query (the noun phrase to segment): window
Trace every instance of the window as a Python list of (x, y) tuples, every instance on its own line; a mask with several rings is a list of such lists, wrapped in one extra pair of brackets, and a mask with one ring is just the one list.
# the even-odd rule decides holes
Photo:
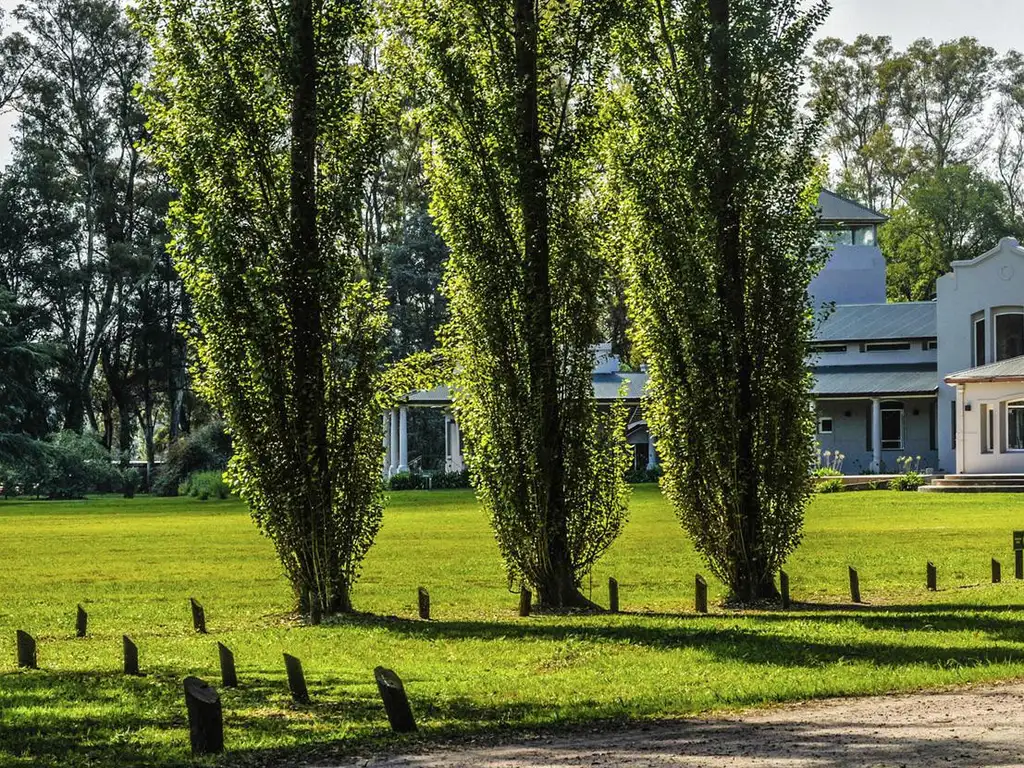
[(848, 350), (846, 344), (821, 344), (819, 345), (812, 345), (810, 349), (811, 353), (815, 354), (844, 353)]
[(853, 228), (853, 241), (855, 245), (872, 246), (876, 245), (876, 228), (872, 225)]
[[(829, 417), (824, 417), (819, 419), (818, 424), (818, 434), (833, 434), (833, 419)], [(1024, 407), (1024, 403), (1022, 403), (1022, 407)]]
[(932, 401), (929, 406), (929, 450), (937, 450), (937, 412), (938, 408), (937, 401)]
[(866, 343), (862, 345), (862, 351), (866, 352), (887, 351), (909, 351), (911, 347), (910, 342), (876, 342), (874, 343)]
[(819, 236), (820, 242), (827, 247), (832, 248), (841, 245), (854, 245), (854, 234), (852, 229), (826, 229), (820, 231)]
[(1007, 413), (1007, 433), (1006, 442), (1007, 450), (1015, 451), (1018, 450), (1024, 450), (1024, 400), (1020, 400), (1007, 403), (1006, 409)]
[(1018, 312), (1003, 312), (995, 315), (995, 362), (1024, 355), (1024, 313)]
[(901, 403), (889, 402), (881, 404), (881, 441), (883, 450), (903, 450), (903, 426), (904, 418), (903, 407)]
[(929, 340), (923, 343), (923, 350), (927, 351), (930, 350), (937, 350), (937, 340)]
[(980, 366), (985, 365), (986, 359), (986, 332), (985, 327), (986, 325), (984, 317), (974, 320), (974, 366)]
[(957, 446), (957, 403), (955, 399), (950, 403), (951, 409), (951, 448), (955, 450)]
[(979, 414), (981, 429), (981, 453), (992, 453), (994, 445), (994, 410), (989, 404), (981, 404), (979, 410)]

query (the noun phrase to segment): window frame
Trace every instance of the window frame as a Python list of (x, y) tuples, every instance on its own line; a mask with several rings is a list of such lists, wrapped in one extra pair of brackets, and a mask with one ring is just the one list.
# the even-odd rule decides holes
[[(881, 402), (880, 411), (879, 428), (881, 432), (880, 439), (881, 449), (884, 451), (903, 451), (906, 442), (905, 427), (905, 408), (903, 402)], [(889, 440), (890, 446), (885, 445), (887, 442), (884, 436), (885, 422), (885, 413), (899, 413), (899, 434), (898, 447), (891, 444), (897, 441)]]
[[(987, 360), (987, 337), (986, 318), (983, 313), (981, 317), (975, 318), (972, 322), (972, 367), (979, 367), (985, 365)], [(980, 348), (978, 343), (979, 337), (979, 326), (980, 325), (981, 343)]]
[[(818, 434), (825, 434), (829, 435), (834, 434), (834, 417), (818, 417)], [(829, 427), (826, 431), (823, 426), (825, 422), (829, 422)]]
[(1005, 437), (1006, 443), (1006, 452), (1020, 453), (1024, 453), (1024, 430), (1018, 431), (1018, 439), (1022, 446), (1018, 448), (1011, 447), (1010, 442), (1010, 420), (1012, 411), (1024, 410), (1024, 398), (1005, 402), (1006, 417), (1005, 422), (1006, 433)]
[(890, 342), (864, 342), (861, 351), (865, 353), (870, 352), (888, 352), (911, 351), (911, 342), (892, 341)]

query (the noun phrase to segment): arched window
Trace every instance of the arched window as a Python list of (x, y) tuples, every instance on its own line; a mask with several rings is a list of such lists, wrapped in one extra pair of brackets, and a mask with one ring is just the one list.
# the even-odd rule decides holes
[(1024, 450), (1024, 400), (1018, 400), (1007, 403), (1006, 407), (1007, 419), (1007, 438), (1006, 442), (1007, 450)]
[(1007, 312), (999, 312), (995, 317), (995, 362), (1024, 355), (1024, 312), (1018, 311), (1011, 311)]

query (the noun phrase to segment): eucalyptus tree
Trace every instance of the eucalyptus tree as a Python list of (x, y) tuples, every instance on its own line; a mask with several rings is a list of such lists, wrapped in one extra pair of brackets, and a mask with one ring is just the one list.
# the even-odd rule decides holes
[(618, 412), (599, 409), (592, 397), (593, 344), (598, 340), (599, 301), (607, 270), (600, 253), (600, 202), (594, 191), (599, 106), (609, 70), (609, 30), (619, 4), (613, 0), (571, 0), (551, 4), (527, 0), (407, 0), (400, 3), (406, 31), (412, 39), (403, 59), (418, 73), (427, 135), (427, 169), (432, 191), (432, 209), (450, 253), (444, 286), (452, 319), (442, 333), (443, 349), (452, 368), (454, 405), (478, 495), (490, 517), (511, 580), (534, 589), (543, 608), (556, 610), (590, 605), (580, 592), (582, 579), (618, 534), (625, 518), (627, 492), (622, 478), (626, 459)]
[(312, 621), (352, 610), (351, 593), (360, 565), (380, 525), (382, 506), (380, 413), (375, 402), (386, 322), (381, 286), (362, 249), (364, 186), (380, 135), (366, 37), (368, 16), (365, 4), (351, 0), (209, 0), (145, 0), (137, 16), (154, 48), (155, 66), (144, 101), (151, 115), (152, 151), (179, 193), (171, 212), (172, 246), (198, 321), (199, 388), (225, 415), (236, 449), (228, 472), (261, 530), (273, 540), (284, 568)]
[(664, 471), (662, 487), (710, 568), (742, 602), (775, 595), (773, 576), (800, 541), (813, 452), (808, 374), (804, 362), (814, 317), (805, 289), (824, 255), (815, 244), (815, 160), (819, 124), (799, 111), (804, 52), (828, 9), (823, 1), (801, 10), (798, 0), (635, 0), (617, 38), (621, 71), (629, 87), (620, 88), (611, 146), (614, 191), (619, 195), (634, 340), (650, 371), (647, 409)]

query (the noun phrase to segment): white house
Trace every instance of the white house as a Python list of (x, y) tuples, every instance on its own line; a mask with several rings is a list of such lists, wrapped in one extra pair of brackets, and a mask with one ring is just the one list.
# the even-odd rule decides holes
[[(813, 373), (819, 451), (844, 455), (842, 470), (848, 474), (895, 472), (902, 457), (912, 457), (923, 468), (964, 475), (1024, 472), (1024, 250), (1014, 239), (1004, 239), (991, 251), (969, 261), (955, 262), (950, 273), (938, 279), (936, 301), (887, 304), (884, 257), (877, 245), (877, 228), (886, 217), (825, 190), (819, 199), (822, 238), (833, 247), (830, 259), (808, 289), (822, 311), (808, 364)], [(602, 347), (594, 377), (594, 397), (599, 401), (618, 400), (623, 382), (631, 412), (627, 436), (634, 449), (636, 468), (656, 465), (656, 451), (641, 411), (646, 374), (619, 371), (618, 361)], [(451, 408), (447, 387), (410, 394), (405, 406), (385, 415), (385, 477), (408, 469), (405, 413), (408, 407)], [(463, 468), (460, 431), (449, 415), (445, 418), (447, 467), (454, 470)]]

